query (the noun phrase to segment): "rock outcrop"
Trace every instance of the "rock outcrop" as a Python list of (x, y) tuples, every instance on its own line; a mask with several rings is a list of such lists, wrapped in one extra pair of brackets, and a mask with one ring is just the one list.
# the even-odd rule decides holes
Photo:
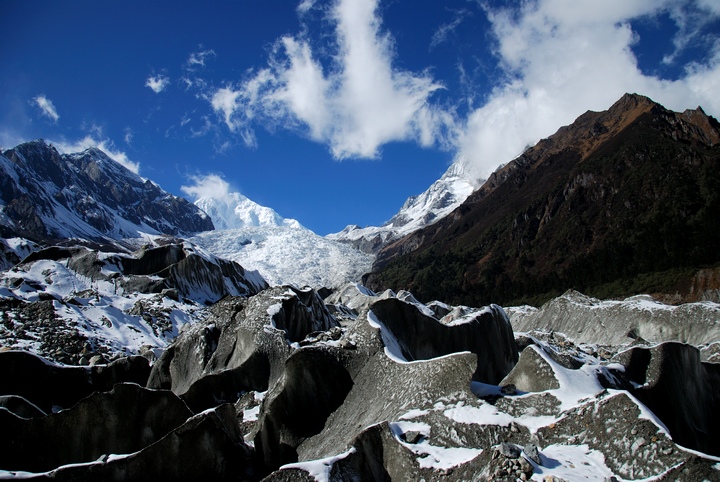
[(248, 391), (266, 391), (282, 374), (284, 363), (290, 353), (289, 343), (301, 340), (313, 332), (324, 331), (338, 325), (315, 291), (298, 289), (287, 286), (271, 288), (247, 300), (240, 298), (228, 298), (215, 305), (211, 311), (212, 315), (205, 323), (196, 325), (180, 335), (174, 344), (168, 348), (154, 365), (148, 384), (149, 387), (170, 389), (185, 399), (188, 404), (195, 409), (207, 408), (219, 400), (235, 402), (241, 393)]
[(613, 345), (629, 344), (636, 339), (642, 339), (653, 342), (675, 341), (697, 345), (709, 344), (720, 340), (720, 304), (709, 302), (689, 303), (673, 306), (660, 303), (647, 296), (634, 296), (621, 301), (609, 300), (602, 301), (571, 290), (558, 297), (551, 300), (538, 309), (527, 307), (520, 309), (507, 309), (514, 331), (521, 332), (536, 330), (556, 331), (565, 334), (571, 338), (586, 343)]
[[(109, 367), (59, 367), (32, 356), (8, 352), (7, 370), (43, 381), (34, 391), (7, 382), (0, 403), (0, 424), (8, 434), (0, 448), (0, 468), (5, 476), (37, 480), (128, 480), (147, 479), (280, 481), (299, 480), (526, 480), (539, 477), (569, 480), (661, 478), (669, 474), (689, 480), (714, 480), (717, 461), (695, 451), (717, 451), (706, 435), (717, 430), (718, 373), (714, 364), (701, 362), (697, 348), (677, 343), (645, 346), (638, 338), (632, 348), (579, 344), (557, 332), (533, 331), (515, 337), (502, 307), (475, 308), (441, 304), (422, 305), (408, 291), (377, 296), (367, 290), (354, 310), (335, 300), (333, 317), (316, 292), (286, 286), (267, 289), (252, 297), (228, 297), (210, 307), (202, 321), (187, 326), (151, 369), (147, 387), (119, 382), (121, 375), (109, 376)], [(52, 392), (60, 383), (76, 392), (64, 399)], [(24, 355), (29, 369), (15, 368)], [(27, 450), (27, 446), (39, 447), (43, 457)]]
[(673, 342), (669, 342), (651, 347), (633, 347), (617, 355), (614, 360), (624, 366), (624, 378), (633, 384), (629, 391), (650, 409), (666, 425), (673, 440), (677, 443), (702, 452), (720, 456), (720, 441), (712, 435), (720, 429), (720, 364), (701, 362), (698, 348), (689, 345)]
[(0, 411), (1, 424), (6, 436), (1, 438), (0, 467), (11, 471), (45, 472), (64, 465), (94, 461), (106, 454), (130, 454), (150, 445), (184, 423), (192, 414), (180, 399), (169, 391), (152, 391), (135, 384), (116, 384), (112, 391), (96, 393), (81, 401), (70, 409), (31, 419), (24, 419), (7, 412)]
[(65, 366), (52, 363), (35, 355), (22, 351), (0, 351), (0, 395), (13, 395), (22, 397), (46, 413), (61, 409), (68, 409), (94, 392), (111, 390), (116, 383), (133, 383), (145, 386), (150, 372), (148, 360), (139, 356), (121, 358), (110, 364), (90, 367)]
[(383, 333), (387, 330), (386, 346), (392, 351), (397, 348), (399, 353), (393, 353), (406, 361), (425, 360), (463, 351), (470, 351), (478, 356), (477, 367), (473, 377), (475, 381), (496, 384), (509, 372), (518, 360), (518, 354), (510, 322), (501, 307), (492, 305), (484, 310), (474, 313), (471, 317), (445, 324), (420, 310), (416, 304), (405, 302), (399, 299), (379, 300), (371, 306), (371, 315), (382, 327)]

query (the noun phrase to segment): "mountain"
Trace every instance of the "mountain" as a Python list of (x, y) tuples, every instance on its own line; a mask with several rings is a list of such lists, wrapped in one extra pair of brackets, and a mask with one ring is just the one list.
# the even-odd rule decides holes
[(349, 225), (340, 232), (327, 235), (326, 238), (350, 244), (363, 252), (375, 254), (386, 244), (441, 219), (452, 211), (470, 195), (481, 182), (470, 178), (463, 159), (457, 159), (448, 169), (439, 180), (435, 181), (426, 191), (416, 196), (408, 198), (397, 214), (380, 227), (371, 226), (363, 228), (357, 225)]
[(146, 235), (170, 234), (175, 235), (214, 229), (208, 216), (185, 199), (168, 194), (156, 184), (137, 175), (114, 161), (98, 148), (91, 148), (76, 154), (60, 154), (52, 145), (40, 140), (19, 145), (4, 152), (0, 158), (0, 235), (6, 238), (17, 237), (50, 242), (72, 238), (106, 242)]
[(694, 274), (701, 268), (714, 268), (720, 259), (720, 124), (700, 108), (674, 113), (645, 97), (628, 93), (605, 112), (588, 112), (492, 174), (488, 181), (445, 219), (385, 246), (378, 254), (367, 285), (376, 290), (388, 288), (411, 290), (421, 300), (439, 299), (476, 306), (489, 302), (512, 304), (528, 301), (542, 302), (570, 288), (605, 297), (649, 292), (672, 293), (688, 290)]
[(283, 218), (272, 209), (258, 204), (239, 193), (233, 192), (221, 198), (202, 197), (195, 201), (195, 205), (209, 215), (213, 222), (216, 230), (223, 230), (262, 226), (285, 226), (293, 228), (301, 227), (297, 220)]
[(304, 227), (296, 220), (284, 218), (272, 209), (258, 204), (239, 193), (231, 193), (221, 198), (202, 197), (194, 203), (209, 215), (217, 229), (196, 234), (190, 241), (218, 257), (234, 261), (249, 269), (258, 271), (271, 285), (292, 284), (296, 286), (327, 287), (338, 287), (352, 281), (357, 281), (370, 269), (373, 259), (372, 255), (360, 252), (351, 246), (318, 235)]

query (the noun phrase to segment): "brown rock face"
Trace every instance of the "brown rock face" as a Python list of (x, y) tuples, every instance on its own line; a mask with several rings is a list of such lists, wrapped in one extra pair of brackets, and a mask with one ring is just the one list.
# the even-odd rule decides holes
[(491, 175), (489, 180), (444, 220), (388, 245), (379, 253), (372, 273), (366, 281), (372, 289), (409, 289), (422, 301), (434, 299), (477, 306), (491, 303), (541, 302), (572, 288), (601, 297), (617, 296), (641, 291), (674, 293), (690, 286), (690, 281), (697, 269), (715, 266), (720, 260), (720, 219), (713, 215), (720, 207), (720, 124), (700, 109), (674, 113), (645, 97), (627, 94), (605, 112), (586, 112), (571, 125), (564, 127)]

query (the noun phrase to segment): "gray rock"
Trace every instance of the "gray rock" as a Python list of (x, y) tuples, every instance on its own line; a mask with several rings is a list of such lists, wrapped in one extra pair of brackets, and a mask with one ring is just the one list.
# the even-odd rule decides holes
[[(632, 398), (623, 392), (611, 396), (598, 398), (567, 412), (558, 421), (538, 430), (539, 445), (546, 446), (553, 444), (585, 445), (604, 454), (606, 465), (617, 475), (626, 479), (646, 478), (659, 475), (687, 459), (688, 454), (675, 450), (673, 441), (655, 424), (642, 416), (640, 408)], [(673, 448), (671, 452), (667, 453), (667, 448)]]
[(424, 360), (462, 351), (469, 351), (477, 355), (478, 359), (473, 381), (495, 384), (508, 374), (518, 360), (518, 353), (511, 326), (505, 313), (499, 306), (493, 305), (479, 312), (472, 320), (451, 326), (443, 324), (419, 310), (417, 305), (405, 302), (398, 299), (387, 299), (378, 301), (371, 305), (371, 310), (383, 326), (396, 341), (402, 357), (409, 361), (414, 360)]
[(676, 306), (658, 304), (658, 309), (648, 309), (649, 304), (654, 302), (649, 297), (641, 296), (632, 297), (621, 302), (611, 301), (601, 301), (571, 290), (561, 296), (548, 302), (538, 310), (510, 310), (513, 329), (519, 332), (527, 332), (538, 329), (551, 330), (566, 334), (576, 340), (587, 343), (617, 345), (627, 344), (632, 341), (628, 334), (654, 342), (677, 341), (696, 345), (712, 343), (720, 339), (720, 325), (716, 323), (720, 316), (720, 305), (709, 303), (688, 303)]
[(523, 453), (528, 459), (532, 461), (538, 465), (542, 465), (542, 461), (539, 450), (537, 445), (533, 443), (527, 443), (523, 449)]
[(57, 365), (35, 355), (21, 351), (0, 352), (0, 371), (3, 375), (0, 379), (0, 395), (20, 395), (48, 414), (55, 408), (69, 408), (94, 392), (110, 390), (116, 383), (127, 382), (145, 385), (151, 370), (147, 360), (138, 356), (119, 359), (110, 364), (91, 367), (78, 367)]
[(180, 399), (169, 391), (151, 391), (134, 384), (117, 384), (111, 392), (97, 393), (85, 399), (70, 409), (39, 418), (22, 419), (6, 411), (0, 411), (0, 420), (5, 436), (0, 438), (0, 469), (16, 471), (43, 472), (68, 464), (94, 461), (104, 454), (125, 454), (135, 452), (155, 442), (185, 422), (191, 413)]
[(186, 422), (154, 443), (132, 454), (113, 458), (104, 457), (95, 463), (65, 466), (46, 474), (40, 474), (31, 480), (44, 479), (59, 481), (78, 482), (107, 481), (163, 480), (184, 481), (212, 480), (223, 481), (250, 481), (258, 479), (254, 469), (251, 448), (245, 444), (239, 436), (234, 420), (234, 410), (231, 405), (226, 404), (191, 418)]
[(634, 347), (619, 354), (613, 359), (625, 367), (624, 375), (632, 384), (630, 391), (654, 413), (667, 427), (674, 441), (689, 448), (714, 455), (720, 455), (720, 439), (707, 435), (720, 432), (720, 365), (701, 361), (698, 349), (689, 345), (672, 342), (668, 342), (650, 348)]
[(304, 339), (310, 333), (330, 330), (337, 327), (337, 321), (329, 314), (316, 292), (285, 286), (270, 288), (251, 298), (226, 298), (211, 308), (211, 315), (204, 323), (196, 324), (180, 334), (176, 340), (161, 356), (153, 366), (148, 382), (148, 387), (169, 389), (182, 397), (194, 411), (200, 411), (222, 402), (234, 403), (244, 391), (266, 391), (283, 373), (285, 361), (291, 353), (290, 342)]
[(0, 408), (6, 409), (8, 411), (19, 417), (27, 418), (41, 417), (47, 415), (41, 409), (21, 396), (11, 395), (2, 395), (0, 398)]
[(501, 386), (514, 385), (516, 389), (525, 392), (541, 392), (560, 388), (560, 385), (551, 366), (540, 354), (541, 347), (534, 345), (528, 347), (521, 352), (518, 362), (512, 370), (500, 383)]
[(306, 347), (295, 352), (286, 361), (284, 374), (279, 383), (268, 393), (264, 406), (264, 410), (258, 422), (259, 429), (254, 443), (259, 459), (268, 472), (281, 465), (298, 461), (296, 449), (304, 440), (321, 432), (329, 415), (341, 406), (353, 385), (350, 375), (333, 353), (329, 349), (321, 347)]
[(521, 448), (511, 443), (504, 442), (494, 447), (494, 451), (495, 451), (500, 455), (507, 458), (516, 459), (520, 457), (521, 453)]

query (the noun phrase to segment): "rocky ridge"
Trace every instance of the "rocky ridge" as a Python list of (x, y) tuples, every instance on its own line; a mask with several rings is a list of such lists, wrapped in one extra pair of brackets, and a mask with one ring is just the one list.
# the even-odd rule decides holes
[[(3, 478), (79, 480), (128, 480), (140, 474), (184, 480), (197, 476), (241, 480), (534, 480), (713, 480), (719, 473), (718, 460), (697, 451), (720, 455), (720, 449), (704, 434), (718, 430), (718, 365), (701, 361), (698, 348), (667, 339), (631, 340), (632, 344), (604, 345), (577, 342), (538, 324), (531, 332), (512, 332), (510, 319), (500, 307), (475, 308), (434, 303), (422, 305), (408, 292), (377, 294), (352, 285), (323, 301), (314, 290), (286, 286), (266, 289), (251, 297), (227, 297), (210, 307), (207, 317), (184, 330), (149, 370), (98, 372), (87, 387), (68, 380), (102, 367), (62, 368), (48, 362), (17, 363), (28, 354), (0, 351), (0, 364), (10, 375), (0, 385), (0, 396), (15, 397), (0, 413), (12, 433), (22, 433), (23, 446), (46, 446), (51, 458), (28, 458), (11, 444), (3, 448)], [(86, 426), (88, 436), (70, 439), (61, 449), (52, 448), (67, 426)], [(19, 397), (40, 410), (31, 417), (18, 417)], [(95, 432), (114, 435), (101, 443), (92, 442)], [(671, 331), (647, 330), (648, 334), (673, 336)], [(463, 346), (474, 337), (488, 345)], [(56, 383), (27, 383), (43, 377)], [(71, 392), (78, 402), (58, 398)], [(73, 390), (54, 391), (58, 383)], [(496, 338), (482, 338), (484, 333), (497, 333)], [(98, 421), (96, 413), (111, 414)], [(56, 405), (68, 408), (54, 414)]]
[(70, 238), (77, 238), (113, 244), (121, 239), (163, 234), (176, 235), (214, 229), (208, 216), (186, 200), (167, 193), (154, 183), (139, 176), (114, 161), (97, 147), (73, 154), (61, 154), (52, 146), (41, 140), (21, 144), (0, 154), (0, 235), (5, 238), (22, 237), (38, 242), (52, 243)]
[(491, 302), (504, 304), (541, 303), (571, 288), (605, 298), (645, 293), (678, 294), (674, 302), (698, 300), (715, 292), (720, 224), (712, 213), (719, 211), (720, 171), (720, 124), (700, 109), (674, 113), (645, 97), (628, 93), (605, 112), (587, 112), (497, 171), (457, 209), (438, 222), (385, 246), (378, 254), (371, 275), (365, 279), (368, 286), (378, 291), (391, 287), (411, 290), (421, 300), (443, 299), (448, 302), (479, 305)]
[(380, 227), (371, 226), (363, 227), (356, 225), (349, 225), (340, 232), (327, 235), (326, 238), (349, 244), (363, 252), (372, 254), (376, 253), (387, 244), (410, 233), (440, 220), (462, 203), (477, 187), (482, 184), (482, 180), (473, 179), (468, 176), (464, 160), (460, 158), (455, 161), (440, 178), (436, 181), (424, 192), (418, 195), (409, 197), (398, 212), (393, 217)]

